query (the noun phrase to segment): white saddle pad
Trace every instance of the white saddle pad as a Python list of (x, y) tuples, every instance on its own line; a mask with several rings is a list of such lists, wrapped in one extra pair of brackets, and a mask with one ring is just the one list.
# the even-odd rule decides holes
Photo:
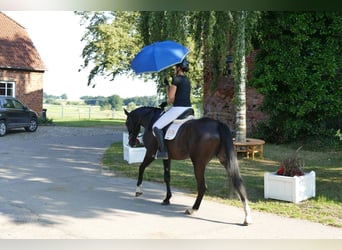
[(194, 116), (188, 116), (188, 117), (184, 119), (180, 119), (174, 120), (172, 124), (168, 128), (164, 137), (167, 140), (173, 140), (175, 137), (179, 129), (186, 121), (194, 119)]

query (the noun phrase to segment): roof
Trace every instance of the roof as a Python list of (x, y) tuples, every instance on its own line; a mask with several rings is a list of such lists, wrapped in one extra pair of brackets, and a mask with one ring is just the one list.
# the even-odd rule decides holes
[(15, 21), (0, 11), (0, 68), (21, 70), (38, 71), (45, 71), (46, 67), (33, 43), (28, 34), (25, 28)]

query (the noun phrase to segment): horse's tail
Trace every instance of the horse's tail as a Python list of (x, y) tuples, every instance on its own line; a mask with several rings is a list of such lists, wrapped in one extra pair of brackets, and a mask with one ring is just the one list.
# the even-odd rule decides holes
[(232, 135), (231, 131), (228, 126), (221, 122), (219, 122), (219, 128), (218, 126), (219, 131), (221, 144), (220, 151), (219, 159), (226, 169), (229, 176), (230, 176), (233, 185), (238, 192), (239, 193), (246, 197), (246, 192), (242, 183), (237, 157), (234, 148)]

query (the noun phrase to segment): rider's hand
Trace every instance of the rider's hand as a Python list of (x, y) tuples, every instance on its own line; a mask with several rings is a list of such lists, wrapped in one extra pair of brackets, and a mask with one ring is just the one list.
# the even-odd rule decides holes
[(167, 106), (167, 102), (165, 101), (163, 102), (158, 106), (163, 109)]
[(164, 84), (165, 86), (169, 86), (169, 82), (166, 77), (165, 79), (164, 77)]

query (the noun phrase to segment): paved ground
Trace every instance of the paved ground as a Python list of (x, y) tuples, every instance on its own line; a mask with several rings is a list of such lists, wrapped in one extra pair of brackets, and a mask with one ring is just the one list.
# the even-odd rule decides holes
[(110, 129), (42, 127), (35, 133), (17, 132), (11, 133), (0, 139), (0, 238), (61, 239), (146, 239), (167, 239), (197, 238), (206, 239), (280, 239), (297, 238), (310, 239), (314, 238), (331, 239), (342, 239), (342, 229), (335, 228), (300, 220), (284, 218), (266, 213), (252, 212), (254, 224), (247, 227), (241, 226), (243, 219), (243, 209), (204, 200), (199, 211), (193, 216), (184, 215), (185, 209), (193, 204), (194, 198), (179, 191), (174, 191), (171, 206), (161, 206), (160, 202), (164, 197), (164, 185), (144, 182), (144, 197), (134, 198), (136, 180), (116, 177), (102, 170), (100, 160), (107, 147), (112, 143), (122, 139), (122, 132)]

